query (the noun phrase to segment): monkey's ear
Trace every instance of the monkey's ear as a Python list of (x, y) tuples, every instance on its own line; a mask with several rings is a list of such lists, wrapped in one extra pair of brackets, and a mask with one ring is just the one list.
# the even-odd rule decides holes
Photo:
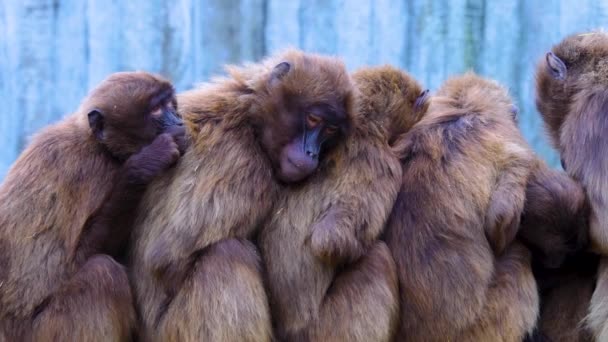
[(414, 110), (419, 110), (424, 106), (426, 102), (429, 97), (430, 92), (429, 89), (425, 89), (425, 90), (421, 92), (419, 96), (417, 98), (414, 104)]
[(93, 133), (96, 138), (101, 140), (103, 137), (104, 119), (103, 115), (101, 111), (97, 109), (94, 109), (88, 113), (88, 119), (89, 125)]
[(519, 111), (519, 107), (513, 104), (512, 103), (510, 110), (511, 114), (513, 119), (516, 120), (518, 119)]
[(275, 84), (279, 82), (285, 75), (287, 75), (291, 68), (291, 65), (287, 62), (282, 62), (278, 64), (277, 64), (273, 69), (270, 76), (270, 83), (274, 85)]
[(562, 80), (566, 79), (567, 72), (567, 68), (564, 62), (552, 52), (548, 52), (546, 55), (547, 66), (550, 72), (555, 79)]

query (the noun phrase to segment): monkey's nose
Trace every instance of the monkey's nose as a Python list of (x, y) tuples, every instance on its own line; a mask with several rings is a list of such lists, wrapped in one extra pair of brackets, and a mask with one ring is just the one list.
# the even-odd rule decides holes
[(317, 153), (313, 151), (308, 150), (307, 152), (306, 150), (306, 155), (313, 159), (316, 159), (318, 157), (318, 153)]

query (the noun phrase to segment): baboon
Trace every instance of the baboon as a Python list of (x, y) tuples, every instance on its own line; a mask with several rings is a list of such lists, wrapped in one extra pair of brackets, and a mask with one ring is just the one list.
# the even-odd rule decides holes
[(608, 111), (608, 34), (603, 32), (592, 32), (568, 36), (548, 52), (537, 68), (536, 102), (555, 146), (560, 154), (563, 166), (568, 174), (584, 186), (591, 208), (589, 223), (589, 235), (591, 250), (604, 256), (600, 261), (596, 286), (591, 301), (589, 314), (586, 321), (597, 340), (608, 340), (608, 261), (604, 258), (608, 253), (608, 176), (606, 172), (608, 165), (608, 137), (605, 132), (608, 128), (608, 119), (605, 115)]
[(590, 333), (584, 326), (583, 322), (586, 315), (593, 290), (595, 273), (597, 266), (596, 256), (586, 252), (588, 241), (588, 228), (589, 206), (582, 186), (568, 176), (565, 172), (549, 168), (542, 160), (536, 159), (526, 189), (526, 199), (518, 238), (531, 250), (533, 269), (539, 290), (541, 301), (541, 310), (535, 340), (549, 339), (551, 341), (592, 341)]
[(181, 119), (175, 114), (176, 104), (172, 85), (165, 79), (143, 72), (114, 73), (92, 91), (74, 114), (38, 133), (12, 167), (0, 189), (0, 340), (69, 341), (130, 341), (135, 328), (135, 313), (127, 275), (124, 268), (112, 258), (122, 256), (130, 233), (131, 223), (129, 218), (149, 181), (177, 161), (184, 143)]
[(427, 113), (395, 146), (403, 146), (403, 174), (400, 191), (386, 228), (385, 238), (397, 265), (400, 288), (401, 318), (397, 341), (519, 341), (534, 328), (538, 311), (538, 295), (530, 264), (530, 252), (515, 240), (525, 199), (525, 188), (534, 156), (517, 129), (514, 107), (507, 91), (496, 83), (470, 73), (447, 81), (431, 99)]
[(304, 185), (288, 189), (282, 193), (271, 219), (261, 231), (258, 242), (266, 267), (270, 301), (278, 339), (296, 341), (389, 341), (395, 331), (398, 318), (398, 288), (395, 265), (385, 244), (378, 240), (396, 197), (401, 177), (401, 165), (390, 145), (399, 135), (407, 131), (422, 115), (426, 109), (426, 94), (412, 77), (390, 66), (363, 69), (354, 73), (353, 77), (357, 90), (357, 108), (351, 135), (328, 155), (315, 175)]
[(299, 184), (316, 171), (318, 164), (348, 132), (352, 115), (353, 86), (342, 62), (337, 59), (290, 50), (257, 64), (228, 68), (229, 76), (212, 82), (180, 95), (178, 99), (192, 144), (175, 169), (151, 184), (142, 202), (135, 225), (134, 243), (131, 253), (132, 281), (146, 339), (162, 341), (269, 341), (273, 336), (269, 309), (261, 271), (261, 259), (252, 242), (257, 229), (270, 213), (282, 188)]

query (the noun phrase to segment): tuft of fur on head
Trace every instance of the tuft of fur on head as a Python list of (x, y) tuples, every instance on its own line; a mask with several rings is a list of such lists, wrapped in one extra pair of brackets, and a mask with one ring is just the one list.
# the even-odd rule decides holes
[[(250, 91), (260, 96), (258, 102), (263, 103), (276, 98), (294, 95), (298, 97), (301, 102), (335, 102), (346, 107), (345, 115), (351, 116), (353, 105), (353, 86), (349, 75), (342, 60), (338, 58), (303, 52), (295, 49), (288, 49), (267, 58), (258, 64), (252, 64), (241, 66), (228, 66), (227, 69), (231, 77), (244, 85)], [(289, 70), (277, 83), (271, 80), (273, 71), (276, 66), (285, 62), (289, 63)], [(292, 93), (295, 89), (298, 93)]]
[(544, 54), (537, 66), (536, 77), (536, 104), (546, 124), (554, 144), (558, 149), (560, 131), (566, 117), (575, 105), (576, 100), (585, 100), (592, 94), (598, 92), (604, 92), (608, 87), (608, 33), (601, 31), (595, 31), (587, 33), (570, 35), (551, 48), (551, 52), (563, 62), (568, 70), (564, 79), (556, 79), (551, 73), (547, 58)]
[[(469, 72), (461, 76), (454, 77), (446, 81), (438, 91), (431, 101), (429, 112), (441, 113), (452, 112), (456, 111), (462, 113), (476, 113), (491, 117), (498, 120), (512, 120), (513, 102), (506, 88), (502, 86), (496, 81), (481, 77), (472, 72)], [(508, 113), (511, 115), (504, 115)]]
[(358, 104), (360, 119), (376, 126), (381, 130), (389, 141), (406, 132), (417, 122), (421, 119), (428, 107), (429, 100), (424, 102), (417, 106), (416, 102), (424, 90), (415, 79), (407, 73), (397, 68), (387, 65), (378, 67), (364, 68), (353, 73), (352, 77), (358, 92)]

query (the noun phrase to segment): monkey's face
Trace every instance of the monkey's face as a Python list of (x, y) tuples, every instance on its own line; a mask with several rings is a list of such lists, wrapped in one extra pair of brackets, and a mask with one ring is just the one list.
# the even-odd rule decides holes
[[(265, 99), (264, 116), (259, 124), (261, 145), (270, 159), (278, 179), (283, 182), (290, 183), (300, 182), (315, 172), (323, 156), (345, 137), (348, 133), (350, 125), (350, 106), (346, 103), (350, 101), (350, 88), (345, 91), (341, 89), (326, 89), (321, 97), (317, 95), (318, 89), (307, 89), (306, 82), (314, 75), (307, 75), (301, 71), (298, 75), (289, 62), (283, 62), (275, 66), (270, 76), (268, 91), (269, 97)], [(323, 83), (322, 74), (316, 82)]]
[(182, 122), (177, 113), (177, 104), (173, 88), (169, 82), (153, 75), (141, 72), (114, 73), (91, 93), (89, 104), (92, 109), (88, 111), (89, 124), (96, 138), (108, 149), (111, 154), (119, 159), (125, 159), (153, 141), (158, 135), (166, 132), (177, 126), (181, 126)]

